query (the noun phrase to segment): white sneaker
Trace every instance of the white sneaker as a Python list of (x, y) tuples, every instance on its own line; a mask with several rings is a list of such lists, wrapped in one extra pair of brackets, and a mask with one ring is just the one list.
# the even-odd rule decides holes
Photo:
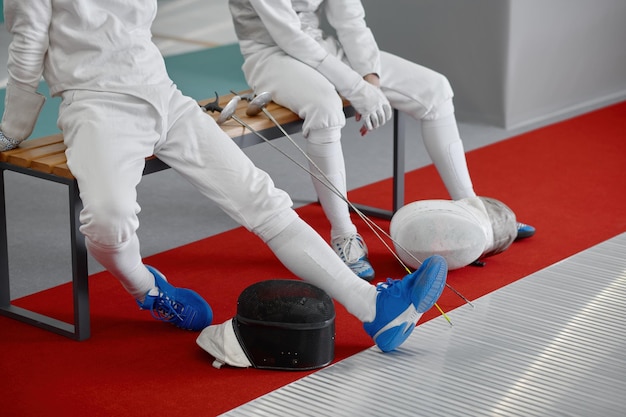
[(331, 246), (338, 255), (357, 276), (367, 281), (371, 281), (376, 276), (367, 256), (368, 254), (367, 248), (362, 237), (357, 233), (332, 239)]

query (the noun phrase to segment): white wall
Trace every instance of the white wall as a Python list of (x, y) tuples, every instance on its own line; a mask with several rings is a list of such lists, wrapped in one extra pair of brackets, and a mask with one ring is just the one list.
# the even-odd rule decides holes
[(549, 115), (577, 113), (609, 103), (626, 99), (626, 0), (516, 0), (511, 2), (510, 37), (506, 89), (506, 106), (505, 125), (514, 127), (542, 119)]
[(368, 22), (375, 34), (381, 48), (440, 71), (449, 78), (455, 91), (455, 105), (459, 120), (487, 123), (506, 128), (517, 128), (583, 112), (626, 99), (626, 0), (363, 0)]

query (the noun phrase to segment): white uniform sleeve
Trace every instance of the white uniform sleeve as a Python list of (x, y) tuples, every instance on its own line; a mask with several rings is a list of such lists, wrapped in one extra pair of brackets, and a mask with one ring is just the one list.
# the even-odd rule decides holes
[(289, 0), (249, 0), (251, 4), (277, 46), (289, 55), (318, 70), (331, 81), (342, 95), (349, 99), (348, 95), (361, 78), (359, 74), (338, 59), (332, 59), (327, 51), (313, 38), (300, 29), (300, 21)]
[(6, 137), (12, 139), (13, 143), (19, 143), (31, 134), (45, 98), (36, 92), (43, 72), (44, 61), (48, 47), (48, 30), (51, 19), (51, 0), (4, 0), (5, 25), (12, 36), (12, 40), (9, 46), (9, 56), (7, 66), (9, 76), (5, 104), (5, 110), (0, 125), (0, 129)]
[(9, 83), (18, 84), (21, 88), (36, 91), (43, 72), (44, 61), (48, 47), (48, 29), (50, 25), (52, 9), (50, 0), (5, 0), (4, 4), (6, 29), (12, 34), (12, 40), (9, 49), (9, 56), (7, 67), (9, 74)]
[(380, 74), (380, 55), (378, 46), (371, 31), (367, 26), (365, 20), (365, 12), (360, 0), (325, 0), (325, 6), (326, 16), (330, 25), (335, 29), (339, 41), (353, 69), (362, 76), (372, 73)]
[(300, 20), (293, 8), (290, 0), (249, 0), (252, 6), (277, 46), (289, 55), (315, 68), (316, 68), (328, 53), (316, 40), (301, 30), (300, 24)]
[(330, 81), (341, 95), (348, 99), (357, 111), (364, 116), (368, 129), (379, 127), (391, 117), (391, 108), (387, 100), (379, 89), (364, 81), (360, 74), (339, 59), (331, 55), (313, 38), (300, 29), (300, 21), (289, 0), (249, 0), (252, 6), (277, 46), (289, 55), (316, 69)]

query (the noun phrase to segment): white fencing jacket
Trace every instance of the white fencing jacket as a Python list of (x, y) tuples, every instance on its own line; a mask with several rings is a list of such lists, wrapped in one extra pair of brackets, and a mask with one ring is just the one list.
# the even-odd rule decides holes
[(129, 85), (150, 85), (162, 83), (168, 79), (162, 54), (151, 40), (151, 26), (157, 11), (157, 0), (4, 0), (6, 26), (13, 37), (10, 45), (8, 65), (9, 82), (35, 91), (43, 74), (53, 96), (70, 89), (83, 89), (125, 92)]
[(117, 92), (131, 94), (145, 86), (170, 83), (161, 53), (151, 40), (151, 26), (157, 11), (157, 0), (4, 0), (5, 25), (12, 36), (7, 64), (8, 80), (5, 110), (0, 128), (5, 135), (19, 142), (31, 134), (44, 100), (36, 91), (42, 76), (47, 83), (52, 96), (59, 96), (63, 91), (76, 89)]
[(366, 26), (364, 8), (359, 0), (230, 0), (230, 7), (236, 31), (244, 57), (268, 47), (277, 46), (287, 54), (315, 68), (323, 62), (329, 53), (319, 44), (324, 35), (320, 26), (320, 20), (323, 14), (336, 33), (336, 37), (344, 51), (352, 69), (362, 76), (371, 73), (379, 73), (380, 69), (379, 50), (371, 30)]

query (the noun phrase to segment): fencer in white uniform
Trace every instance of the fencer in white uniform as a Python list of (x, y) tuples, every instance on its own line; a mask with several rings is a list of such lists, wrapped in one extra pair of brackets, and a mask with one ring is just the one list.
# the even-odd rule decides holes
[(230, 216), (266, 242), (279, 260), (297, 276), (324, 290), (363, 322), (366, 330), (383, 350), (395, 348), (405, 340), (406, 328), (414, 326), (421, 313), (432, 306), (443, 290), (447, 269), (445, 260), (435, 257), (407, 278), (376, 287), (358, 279), (317, 233), (298, 217), (287, 194), (276, 188), (267, 174), (256, 167), (193, 99), (182, 95), (168, 76), (163, 58), (151, 38), (151, 26), (157, 10), (157, 0), (28, 0), (4, 0), (6, 26), (12, 36), (8, 64), (9, 79), (3, 117), (0, 126), (0, 151), (14, 148), (31, 134), (44, 98), (36, 91), (43, 75), (52, 96), (62, 97), (57, 124), (63, 133), (68, 164), (78, 183), (84, 208), (80, 214), (81, 228), (90, 254), (118, 279), (142, 309), (151, 310), (156, 317), (186, 329), (201, 330), (211, 323), (212, 311), (204, 299), (192, 290), (173, 287), (159, 271), (143, 264), (137, 235), (139, 206), (136, 197), (136, 187), (141, 179), (146, 157), (154, 154), (189, 181), (204, 195), (215, 202)]
[[(306, 151), (312, 162), (311, 170), (315, 175), (317, 166), (333, 184), (334, 188), (346, 195), (346, 173), (340, 138), (345, 122), (342, 102), (337, 92), (350, 101), (362, 120), (361, 134), (381, 126), (392, 117), (392, 107), (421, 121), (421, 133), (426, 148), (453, 200), (476, 197), (470, 177), (454, 113), (452, 89), (446, 77), (432, 70), (394, 55), (379, 50), (373, 34), (366, 24), (364, 8), (359, 0), (229, 0), (231, 14), (244, 58), (243, 70), (248, 84), (257, 92), (269, 92), (277, 103), (289, 108), (304, 119), (303, 133), (307, 140)], [(320, 202), (331, 225), (331, 244), (341, 258), (363, 279), (373, 279), (374, 272), (367, 257), (367, 248), (351, 219), (346, 202), (317, 180), (313, 180)], [(324, 17), (336, 33), (325, 33), (320, 25)]]

